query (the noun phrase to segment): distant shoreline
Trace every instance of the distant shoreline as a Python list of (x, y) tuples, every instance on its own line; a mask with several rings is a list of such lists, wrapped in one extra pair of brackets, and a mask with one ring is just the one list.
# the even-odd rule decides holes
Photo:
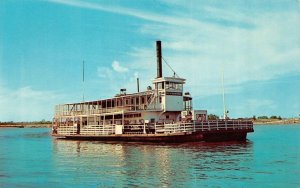
[(289, 118), (285, 119), (281, 119), (283, 120), (275, 119), (257, 119), (253, 121), (253, 124), (256, 125), (269, 125), (284, 124), (300, 124), (300, 118)]
[(22, 123), (18, 124), (0, 124), (0, 128), (51, 128), (52, 126), (52, 124), (42, 124), (26, 123)]

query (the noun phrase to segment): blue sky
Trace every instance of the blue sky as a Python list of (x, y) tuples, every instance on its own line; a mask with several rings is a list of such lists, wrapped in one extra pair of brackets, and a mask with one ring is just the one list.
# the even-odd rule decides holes
[[(268, 1), (202, 1), (194, 0), (182, 1), (172, 0), (138, 1), (118, 0), (108, 1), (54, 0), (36, 1), (32, 0), (16, 1), (5, 0), (0, 2), (0, 121), (26, 121), (46, 119), (51, 121), (55, 104), (82, 101), (82, 87), (81, 78), (82, 60), (86, 61), (85, 76), (85, 100), (96, 100), (102, 98), (108, 98), (119, 92), (119, 88), (127, 88), (128, 92), (136, 92), (136, 77), (140, 78), (141, 88), (145, 89), (150, 84), (156, 73), (155, 40), (162, 40), (163, 56), (176, 71), (178, 75), (187, 79), (185, 90), (190, 91), (194, 99), (194, 108), (207, 109), (209, 113), (222, 114), (222, 100), (221, 77), (224, 70), (226, 102), (231, 117), (250, 117), (254, 115), (280, 115), (284, 117), (297, 117), (300, 113), (300, 37), (299, 33), (300, 23), (300, 0)], [(164, 75), (171, 76), (171, 71), (164, 65)]]

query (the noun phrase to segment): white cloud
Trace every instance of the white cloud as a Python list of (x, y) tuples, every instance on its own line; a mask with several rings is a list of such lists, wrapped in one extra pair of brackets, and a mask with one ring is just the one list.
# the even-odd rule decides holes
[(16, 89), (16, 90), (7, 89), (2, 85), (0, 88), (0, 121), (33, 121), (45, 119), (47, 120), (51, 120), (54, 114), (54, 107), (58, 102), (56, 101), (62, 101), (63, 96), (55, 92), (51, 91), (43, 91), (35, 90), (28, 86)]
[[(97, 70), (97, 74), (100, 79), (99, 81), (98, 79), (99, 85), (105, 86), (105, 96), (101, 96), (105, 98), (111, 97), (116, 94), (119, 90), (121, 88), (127, 88), (128, 93), (129, 92), (135, 92), (136, 90), (136, 79), (139, 74), (138, 72), (133, 69), (131, 69), (121, 66), (118, 61), (114, 61), (111, 68), (109, 67), (98, 67)], [(118, 73), (120, 74), (116, 74), (116, 72)]]
[(97, 75), (101, 78), (106, 78), (111, 79), (113, 77), (113, 73), (111, 69), (106, 67), (98, 67), (97, 70)]
[(129, 71), (128, 70), (128, 68), (121, 66), (119, 62), (117, 61), (113, 61), (112, 66), (113, 70), (120, 73), (125, 72)]
[[(187, 86), (195, 90), (194, 95), (211, 95), (221, 91), (218, 89), (221, 78), (221, 70), (224, 69), (225, 75), (225, 83), (226, 87), (237, 86), (246, 82), (256, 80), (266, 80), (273, 79), (286, 74), (293, 73), (300, 73), (300, 66), (299, 62), (300, 56), (300, 37), (297, 33), (300, 26), (300, 17), (298, 13), (266, 13), (253, 19), (254, 27), (249, 29), (235, 27), (217, 26), (214, 24), (197, 25), (189, 26), (174, 25), (148, 24), (141, 29), (142, 34), (155, 36), (163, 39), (163, 55), (178, 73), (181, 76), (187, 78)], [(251, 18), (245, 18), (246, 21)]]
[[(158, 13), (122, 7), (105, 5), (101, 3), (91, 3), (84, 1), (76, 1), (52, 0), (51, 2), (88, 9), (92, 9), (130, 16), (141, 19), (146, 21), (140, 29), (140, 33), (148, 37), (158, 38), (162, 40), (163, 44), (163, 56), (179, 75), (187, 79), (187, 89), (192, 90), (194, 96), (199, 96), (216, 94), (221, 92), (220, 87), (221, 70), (224, 69), (225, 75), (225, 86), (228, 92), (237, 92), (240, 85), (246, 82), (255, 80), (257, 81), (273, 79), (279, 76), (291, 73), (300, 73), (300, 66), (299, 62), (300, 56), (300, 37), (298, 33), (300, 26), (300, 15), (297, 9), (290, 10), (284, 9), (279, 10), (271, 7), (267, 9), (256, 10), (257, 7), (243, 6), (216, 6), (212, 3), (205, 3), (201, 1), (191, 1), (187, 2), (166, 0), (164, 1), (168, 6), (181, 11), (166, 11), (167, 13)], [(155, 48), (153, 43), (152, 48), (147, 47), (135, 49), (128, 53), (133, 59), (130, 63), (126, 64), (129, 68), (140, 73), (141, 79), (146, 80), (151, 79), (155, 77)], [(116, 63), (114, 71), (125, 72), (126, 68)], [(171, 75), (167, 68), (164, 68), (164, 75)], [(108, 71), (103, 75), (109, 75)]]
[[(186, 20), (163, 15), (154, 14), (149, 12), (144, 11), (140, 11), (136, 9), (133, 9), (115, 6), (110, 6), (98, 3), (93, 3), (85, 1), (71, 0), (49, 0), (49, 2), (65, 5), (70, 6), (82, 8), (95, 10), (109, 12), (119, 14), (126, 15), (146, 20), (168, 24), (182, 24), (187, 23)], [(191, 19), (189, 24), (191, 24), (195, 21)]]

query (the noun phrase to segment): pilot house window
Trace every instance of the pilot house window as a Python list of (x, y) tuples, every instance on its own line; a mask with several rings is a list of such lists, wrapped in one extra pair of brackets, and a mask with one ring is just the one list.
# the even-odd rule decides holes
[(168, 82), (167, 80), (166, 85), (166, 89), (171, 89), (182, 90), (182, 84), (180, 83)]
[(157, 83), (158, 90), (159, 89), (164, 89), (164, 82), (160, 82), (162, 83)]

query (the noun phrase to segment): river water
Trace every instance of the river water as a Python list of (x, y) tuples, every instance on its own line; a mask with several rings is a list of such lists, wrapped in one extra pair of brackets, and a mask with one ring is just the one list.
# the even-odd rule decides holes
[(50, 129), (44, 128), (14, 128), (0, 129), (0, 187), (134, 187), (243, 187), (300, 187), (300, 125), (275, 125), (271, 126), (254, 126), (255, 132), (248, 134), (248, 142), (212, 143), (157, 144), (76, 141), (69, 141), (53, 139), (50, 135)]

